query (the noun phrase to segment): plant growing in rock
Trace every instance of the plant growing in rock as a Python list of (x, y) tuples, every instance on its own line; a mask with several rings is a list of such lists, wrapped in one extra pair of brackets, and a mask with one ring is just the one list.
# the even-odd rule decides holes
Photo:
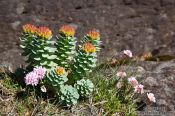
[(54, 89), (55, 90), (61, 89), (59, 88), (61, 87), (59, 86), (64, 85), (64, 83), (68, 81), (67, 74), (67, 73), (63, 67), (56, 66), (58, 67), (54, 67), (48, 71), (47, 75), (45, 80), (48, 85), (50, 85), (50, 87)]
[(79, 99), (79, 95), (77, 89), (73, 87), (70, 85), (61, 85), (60, 88), (59, 92), (58, 90), (57, 93), (58, 99), (64, 103), (62, 104), (68, 105), (66, 106), (70, 106), (76, 104), (78, 99)]
[(23, 26), (23, 31), (20, 39), (21, 41), (21, 45), (20, 46), (23, 50), (22, 56), (23, 55), (24, 56), (28, 56), (31, 52), (33, 42), (33, 38), (37, 38), (36, 34), (37, 28), (36, 26), (29, 24), (27, 24)]
[(93, 83), (91, 83), (93, 82), (88, 79), (82, 79), (78, 81), (77, 81), (74, 86), (75, 86), (75, 87), (78, 91), (79, 95), (83, 97), (88, 97), (92, 94), (94, 87)]
[(69, 64), (73, 58), (75, 53), (77, 52), (75, 51), (76, 45), (76, 38), (74, 37), (75, 31), (74, 27), (67, 25), (63, 26), (59, 29), (59, 35), (57, 36), (57, 40), (55, 45), (57, 49), (55, 53), (57, 55), (57, 59), (56, 57), (55, 61), (59, 66), (62, 66), (68, 68), (69, 66)]
[(25, 62), (29, 63), (30, 68), (31, 67), (42, 66), (46, 68), (50, 68), (54, 66), (57, 66), (57, 64), (52, 61), (52, 60), (56, 58), (56, 54), (55, 56), (54, 53), (56, 49), (51, 47), (52, 46), (54, 42), (50, 40), (52, 36), (52, 33), (50, 29), (46, 27), (38, 27), (38, 28), (32, 25), (28, 24), (23, 26), (23, 33), (21, 39), (21, 47), (23, 50), (23, 56), (27, 56), (27, 61)]
[[(71, 26), (63, 26), (59, 29), (59, 33), (56, 38), (56, 42), (51, 40), (52, 36), (52, 33), (50, 29), (46, 27), (37, 27), (33, 25), (28, 24), (23, 26), (23, 32), (21, 38), (21, 47), (23, 51), (22, 55), (26, 56), (27, 61), (25, 62), (29, 63), (28, 67), (32, 68), (33, 71), (27, 70), (28, 72), (24, 78), (24, 80), (27, 86), (33, 86), (34, 90), (40, 87), (43, 95), (50, 95), (49, 91), (55, 95), (51, 97), (56, 97), (56, 102), (57, 100), (64, 105), (69, 106), (73, 105), (77, 103), (79, 99), (84, 98), (88, 98), (92, 96), (92, 101), (91, 103), (95, 102), (95, 106), (99, 104), (104, 110), (110, 112), (105, 115), (109, 115), (113, 114), (118, 115), (119, 108), (121, 115), (131, 116), (135, 114), (135, 107), (136, 101), (139, 95), (144, 93), (143, 88), (145, 87), (139, 83), (135, 77), (128, 77), (126, 72), (121, 71), (114, 75), (110, 76), (111, 74), (106, 76), (103, 72), (99, 72), (93, 69), (96, 65), (97, 57), (97, 53), (100, 49), (100, 44), (101, 44), (99, 31), (95, 30), (92, 30), (87, 33), (80, 42), (77, 48), (76, 46), (75, 29)], [(122, 59), (127, 60), (133, 58), (131, 50), (124, 50), (119, 58), (113, 63), (122, 61)], [(152, 102), (157, 102), (153, 93), (147, 93), (147, 100), (152, 103)], [(109, 68), (107, 74), (112, 72), (111, 67), (107, 67)], [(93, 73), (89, 73), (93, 71)], [(101, 114), (103, 115), (103, 111)]]
[(81, 41), (81, 44), (83, 44), (87, 42), (89, 42), (93, 45), (95, 46), (97, 51), (100, 51), (100, 44), (101, 44), (99, 31), (95, 29), (91, 30), (85, 35)]
[(81, 46), (80, 45), (77, 53), (74, 59), (74, 63), (72, 67), (72, 70), (75, 77), (74, 78), (78, 80), (83, 78), (84, 75), (85, 77), (87, 73), (92, 71), (92, 70), (96, 65), (96, 61), (97, 61), (96, 57), (97, 57), (96, 51), (96, 47), (91, 44), (92, 43), (87, 42), (85, 43)]
[[(59, 33), (57, 37), (56, 42), (51, 41), (52, 33), (50, 29), (46, 27), (37, 27), (33, 25), (27, 24), (23, 26), (23, 32), (21, 38), (21, 48), (24, 50), (22, 55), (26, 56), (27, 60), (26, 62), (30, 64), (27, 66), (34, 69), (39, 66), (45, 68), (44, 80), (43, 81), (46, 86), (50, 89), (52, 89), (57, 96), (58, 99), (68, 106), (75, 104), (80, 97), (88, 97), (92, 93), (94, 85), (89, 79), (83, 79), (96, 65), (97, 57), (97, 53), (95, 53), (99, 50), (100, 40), (100, 36), (98, 31), (94, 30), (90, 31), (81, 41), (77, 49), (76, 48), (76, 38), (74, 37), (75, 33), (75, 28), (71, 26), (67, 25), (63, 26), (59, 29)], [(37, 86), (39, 84), (40, 80), (37, 75), (34, 71), (26, 75), (25, 80), (27, 85)], [(44, 92), (46, 89), (43, 84), (42, 89)]]
[[(137, 79), (137, 78), (132, 76), (128, 78), (126, 73), (122, 71), (121, 71), (117, 73), (117, 80), (115, 81), (116, 85), (117, 92), (116, 93), (117, 96), (121, 102), (126, 103), (132, 103), (133, 101), (133, 104), (137, 102), (140, 102), (140, 100), (145, 101), (140, 105), (138, 106), (138, 110), (141, 106), (142, 107), (148, 103), (153, 102), (155, 102), (156, 101), (153, 93), (147, 93), (145, 96), (144, 91), (144, 85), (141, 84)], [(145, 100), (145, 98), (143, 99), (144, 96), (148, 97)]]

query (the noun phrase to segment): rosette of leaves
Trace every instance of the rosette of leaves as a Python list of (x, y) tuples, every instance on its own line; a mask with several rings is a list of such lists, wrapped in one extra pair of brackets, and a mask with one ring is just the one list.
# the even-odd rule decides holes
[(75, 84), (74, 86), (78, 91), (79, 95), (83, 97), (87, 97), (93, 92), (94, 86), (92, 82), (93, 81), (88, 80), (90, 79), (84, 80), (86, 79), (80, 79), (82, 80), (78, 80)]
[(27, 58), (28, 58), (26, 62), (29, 63), (29, 67), (42, 66), (46, 68), (50, 68), (54, 66), (57, 66), (57, 64), (52, 61), (56, 58), (56, 55), (54, 55), (56, 48), (52, 48), (54, 42), (49, 39), (52, 37), (52, 33), (50, 29), (46, 27), (40, 27), (35, 30), (35, 34), (31, 34), (33, 35), (30, 39), (26, 38), (25, 42), (30, 44), (22, 45), (21, 47), (23, 48), (24, 52), (22, 55), (27, 56)]
[(95, 29), (91, 30), (85, 35), (81, 41), (81, 44), (88, 42), (89, 42), (96, 47), (96, 51), (100, 51), (100, 46), (101, 44), (99, 31)]
[(80, 79), (87, 74), (87, 73), (92, 71), (92, 70), (96, 65), (96, 60), (97, 62), (96, 56), (97, 58), (96, 49), (91, 43), (87, 42), (88, 43), (85, 43), (81, 46), (79, 46), (79, 49), (77, 54), (74, 59), (74, 64), (72, 64), (72, 72), (76, 79), (77, 77), (78, 81)]
[(61, 85), (60, 88), (59, 92), (58, 90), (57, 93), (59, 101), (60, 101), (64, 104), (62, 105), (70, 106), (76, 104), (78, 99), (79, 99), (79, 95), (77, 89), (76, 89), (70, 85)]
[(76, 53), (75, 48), (76, 50), (76, 38), (74, 37), (75, 31), (75, 30), (72, 26), (66, 25), (67, 26), (62, 26), (59, 31), (59, 35), (57, 36), (57, 40), (55, 45), (57, 49), (55, 53), (57, 57), (58, 58), (54, 61), (60, 66), (65, 66), (63, 67), (68, 68), (69, 63), (70, 63), (73, 58), (74, 54)]
[(50, 71), (48, 72), (45, 80), (47, 84), (51, 86), (51, 88), (55, 89), (53, 90), (58, 90), (60, 87), (62, 85), (66, 82), (68, 81), (67, 74), (67, 73), (63, 67), (61, 67), (57, 66), (57, 67), (50, 69)]

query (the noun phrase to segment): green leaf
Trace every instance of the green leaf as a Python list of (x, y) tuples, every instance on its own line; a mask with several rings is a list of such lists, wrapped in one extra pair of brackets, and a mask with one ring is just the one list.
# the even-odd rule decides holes
[(47, 54), (42, 54), (42, 57), (47, 58), (50, 56)]
[(57, 56), (55, 55), (50, 55), (52, 56), (48, 56), (47, 58), (52, 60), (53, 59), (57, 58)]
[(42, 62), (44, 63), (40, 63), (42, 66), (47, 64), (47, 61)]
[(52, 48), (48, 49), (48, 52), (54, 53), (57, 49), (55, 48)]
[(34, 58), (35, 60), (40, 61), (42, 59), (38, 58)]

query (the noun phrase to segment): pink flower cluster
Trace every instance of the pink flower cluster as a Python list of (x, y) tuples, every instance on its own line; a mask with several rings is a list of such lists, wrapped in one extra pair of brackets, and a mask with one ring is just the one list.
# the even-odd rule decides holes
[(34, 68), (34, 72), (38, 75), (38, 79), (42, 80), (44, 77), (46, 70), (46, 69), (41, 66), (39, 67)]
[(123, 54), (131, 58), (133, 56), (131, 51), (129, 50), (125, 50), (124, 49)]
[(35, 86), (40, 82), (38, 81), (43, 79), (46, 72), (46, 69), (41, 66), (39, 67), (34, 68), (34, 70), (26, 75), (25, 77), (25, 81), (26, 85), (30, 85)]
[[(138, 83), (138, 82), (135, 77), (131, 77), (129, 78), (128, 79), (129, 83), (134, 87), (134, 92), (139, 93), (141, 93), (142, 95), (143, 91), (144, 85)], [(148, 99), (152, 102), (156, 102), (156, 98), (155, 98), (153, 93), (147, 93), (147, 95)]]
[(116, 75), (119, 77), (123, 78), (127, 76), (126, 73), (127, 72), (119, 71), (119, 73), (118, 71)]
[(139, 84), (135, 77), (131, 77), (129, 78), (128, 79), (129, 83), (133, 86), (134, 86), (134, 90), (135, 88), (134, 92), (141, 93), (143, 93), (143, 87), (145, 87), (141, 84)]
[(153, 93), (147, 93), (147, 95), (148, 99), (152, 102), (156, 102), (156, 101), (155, 97)]
[(38, 77), (37, 79), (38, 75), (34, 72), (31, 72), (27, 74), (25, 78), (25, 81), (26, 85), (30, 85), (35, 86), (38, 84)]
[(128, 78), (129, 83), (133, 85), (134, 87), (138, 85), (138, 82), (135, 77), (132, 77)]
[(143, 91), (143, 87), (145, 87), (141, 84), (139, 84), (134, 87), (134, 92), (141, 93), (142, 95)]
[[(130, 77), (129, 79), (128, 77), (128, 82), (133, 86), (135, 94), (136, 93), (141, 93), (141, 94), (145, 92), (143, 91), (144, 85), (140, 84), (139, 83), (135, 77)], [(156, 99), (153, 93), (147, 93), (147, 95), (148, 99), (152, 102), (156, 102)], [(117, 72), (116, 76), (117, 74), (117, 77), (123, 78), (127, 76), (126, 72), (122, 71), (118, 71), (120, 72)], [(121, 82), (118, 82), (116, 86), (117, 88), (121, 88), (122, 85)]]

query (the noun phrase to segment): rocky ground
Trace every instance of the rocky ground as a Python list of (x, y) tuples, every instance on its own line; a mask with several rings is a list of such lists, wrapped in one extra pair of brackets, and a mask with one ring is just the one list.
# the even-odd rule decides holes
[[(78, 0), (9, 0), (1, 0), (0, 3), (0, 59), (1, 64), (12, 64), (12, 66), (17, 67), (24, 62), (23, 58), (18, 54), (20, 54), (19, 45), (19, 37), (22, 25), (26, 23), (32, 23), (32, 24), (49, 26), (56, 34), (59, 27), (65, 24), (69, 24), (74, 25), (77, 29), (76, 37), (80, 38), (90, 29), (95, 28), (99, 29), (101, 34), (101, 38), (103, 42), (102, 48), (100, 55), (100, 60), (102, 61), (121, 51), (121, 50), (128, 49), (132, 50), (135, 56), (147, 52), (151, 52), (154, 56), (159, 55), (175, 55), (175, 25), (175, 0)], [(147, 89), (153, 91), (158, 99), (157, 101), (157, 105), (162, 106), (168, 106), (168, 110), (174, 111), (173, 110), (175, 104), (174, 100), (175, 92), (173, 91), (174, 87), (175, 77), (174, 78), (175, 70), (175, 61), (158, 62), (142, 61), (136, 65), (141, 66), (143, 70), (144, 83)]]
[[(135, 69), (133, 70), (137, 70), (137, 77), (141, 79), (145, 87), (145, 92), (150, 92), (155, 93), (155, 94), (156, 100), (157, 98), (156, 104), (151, 105), (151, 107), (147, 106), (147, 108), (145, 108), (146, 113), (150, 115), (170, 116), (174, 116), (175, 114), (175, 92), (174, 93), (175, 84), (174, 86), (175, 80), (175, 60), (171, 60), (173, 61), (159, 62), (154, 62), (146, 61), (138, 62)], [(133, 69), (133, 67), (130, 68)], [(143, 112), (140, 113), (143, 114)]]

